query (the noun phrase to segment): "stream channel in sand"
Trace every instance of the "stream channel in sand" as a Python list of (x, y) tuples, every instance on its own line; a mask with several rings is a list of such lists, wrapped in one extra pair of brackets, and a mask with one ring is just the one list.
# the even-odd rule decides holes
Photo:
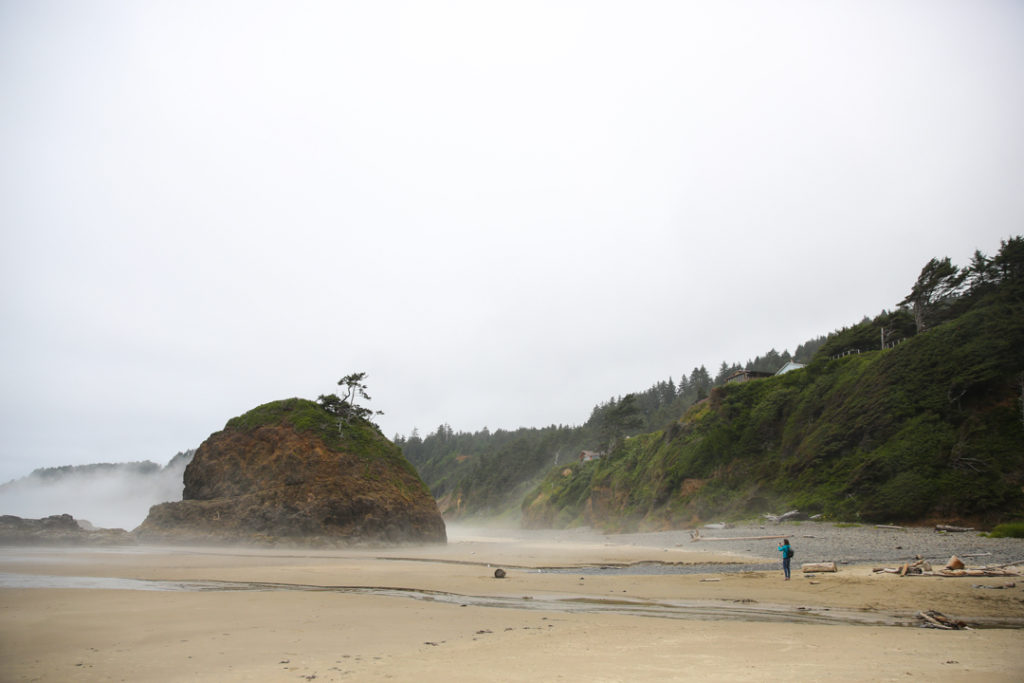
[[(921, 626), (915, 612), (844, 609), (821, 607), (757, 604), (750, 600), (691, 600), (685, 601), (659, 600), (611, 599), (576, 595), (512, 596), (481, 596), (410, 588), (311, 585), (262, 582), (143, 580), (119, 578), (0, 573), (0, 588), (32, 589), (37, 588), (166, 591), (283, 591), (328, 592), (404, 598), (467, 606), (576, 613), (608, 613), (674, 619), (727, 620), (828, 625)], [(970, 625), (975, 628), (1024, 628), (1024, 620), (1011, 619), (975, 618)], [(682, 573), (678, 565), (660, 565), (664, 573)], [(644, 573), (653, 574), (658, 563), (644, 563)], [(622, 573), (633, 567), (609, 566), (606, 570)], [(574, 569), (594, 574), (602, 568), (581, 567)], [(554, 570), (560, 573), (575, 573), (571, 567)]]

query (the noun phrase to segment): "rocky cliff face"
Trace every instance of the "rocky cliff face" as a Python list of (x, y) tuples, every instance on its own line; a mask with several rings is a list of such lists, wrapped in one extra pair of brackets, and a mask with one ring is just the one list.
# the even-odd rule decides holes
[(345, 424), (311, 401), (294, 399), (268, 404), (229, 422), (225, 429), (210, 436), (200, 447), (185, 471), (183, 501), (156, 505), (135, 533), (144, 542), (240, 542), (330, 545), (351, 543), (446, 542), (445, 524), (429, 491), (396, 446), (389, 442), (371, 423), (358, 419)]

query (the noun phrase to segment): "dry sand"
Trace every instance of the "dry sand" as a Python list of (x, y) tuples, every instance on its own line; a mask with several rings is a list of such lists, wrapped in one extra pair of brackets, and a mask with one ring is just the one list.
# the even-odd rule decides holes
[[(873, 624), (912, 620), (915, 611), (931, 609), (980, 625), (992, 620), (1024, 625), (1024, 580), (999, 591), (974, 587), (1006, 585), (1007, 579), (902, 578), (871, 573), (871, 566), (843, 566), (839, 573), (783, 580), (779, 571), (668, 575), (614, 575), (537, 572), (538, 567), (644, 562), (703, 563), (771, 558), (771, 541), (759, 558), (726, 554), (703, 544), (679, 543), (679, 535), (646, 535), (640, 539), (574, 532), (474, 531), (451, 529), (448, 546), (334, 551), (146, 548), (70, 550), (0, 548), (0, 569), (11, 586), (26, 577), (101, 577), (152, 581), (239, 582), (232, 590), (135, 590), (120, 588), (0, 588), (0, 681), (610, 681), (887, 680), (1024, 681), (1024, 629), (1004, 628), (946, 631)], [(328, 588), (284, 591), (279, 584)], [(493, 578), (499, 565), (509, 573), (503, 580)], [(64, 583), (82, 584), (82, 578), (65, 578)]]

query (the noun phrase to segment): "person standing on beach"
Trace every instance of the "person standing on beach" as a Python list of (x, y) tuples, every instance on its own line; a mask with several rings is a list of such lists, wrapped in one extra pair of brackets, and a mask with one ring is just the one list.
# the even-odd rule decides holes
[(792, 549), (790, 545), (789, 539), (783, 539), (782, 545), (777, 548), (782, 554), (782, 564), (786, 582), (790, 579), (790, 560), (793, 555)]

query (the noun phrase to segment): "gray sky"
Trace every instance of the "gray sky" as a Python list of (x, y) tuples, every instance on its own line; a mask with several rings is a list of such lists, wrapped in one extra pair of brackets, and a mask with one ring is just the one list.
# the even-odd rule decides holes
[(348, 372), (365, 371), (384, 434), (429, 432), (445, 421), (458, 431), (582, 423), (597, 402), (724, 360), (743, 362), (774, 347), (781, 351), (897, 304), (929, 258), (943, 255), (964, 266), (976, 247), (992, 255), (1003, 239), (1022, 232), (1024, 185), (1024, 3), (979, 1), (719, 2), (202, 2), (0, 0), (0, 482), (42, 466), (150, 459), (161, 463), (221, 428), (229, 418), (272, 399), (330, 393)]

